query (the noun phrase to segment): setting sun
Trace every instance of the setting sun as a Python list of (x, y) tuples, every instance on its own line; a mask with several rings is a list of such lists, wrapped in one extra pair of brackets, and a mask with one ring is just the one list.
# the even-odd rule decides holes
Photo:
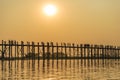
[(56, 14), (57, 10), (55, 6), (53, 5), (46, 5), (43, 9), (44, 13), (49, 16), (52, 16)]

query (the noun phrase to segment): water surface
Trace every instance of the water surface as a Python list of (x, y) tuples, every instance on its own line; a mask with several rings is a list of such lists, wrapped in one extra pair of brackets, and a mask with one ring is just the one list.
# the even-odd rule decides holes
[(59, 61), (55, 60), (22, 60), (0, 61), (0, 70), (1, 68), (0, 75), (0, 79), (3, 80), (112, 80), (110, 79), (116, 80), (120, 80), (120, 61), (118, 60), (110, 59), (112, 60), (100, 60), (96, 59), (98, 60), (57, 60)]

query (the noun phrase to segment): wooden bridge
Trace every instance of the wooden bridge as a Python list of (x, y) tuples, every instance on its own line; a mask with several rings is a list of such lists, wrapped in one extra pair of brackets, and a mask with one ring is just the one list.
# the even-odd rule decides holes
[(83, 44), (66, 43), (62, 43), (58, 44), (60, 43), (46, 42), (48, 43), (40, 42), (42, 43), (36, 42), (38, 43), (32, 42), (28, 42), (24, 43), (23, 41), (19, 42), (18, 41), (10, 40), (6, 41), (2, 40), (2, 42), (0, 44), (0, 59), (3, 60), (15, 60), (19, 59), (23, 60), (28, 59), (34, 59), (32, 60), (36, 59), (40, 60), (41, 59), (45, 60), (46, 59), (119, 59), (120, 57), (120, 47), (116, 46), (106, 45), (99, 45)]

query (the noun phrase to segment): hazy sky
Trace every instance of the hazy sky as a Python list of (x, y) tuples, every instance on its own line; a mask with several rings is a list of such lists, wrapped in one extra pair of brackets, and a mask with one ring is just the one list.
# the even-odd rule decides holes
[[(100, 44), (107, 44), (120, 45), (120, 0), (0, 0), (0, 39), (8, 40), (9, 39), (15, 40), (32, 41), (42, 41), (67, 42), (83, 43)], [(51, 4), (55, 5), (58, 10), (57, 14), (53, 16), (48, 16), (43, 13), (43, 6), (47, 4)]]

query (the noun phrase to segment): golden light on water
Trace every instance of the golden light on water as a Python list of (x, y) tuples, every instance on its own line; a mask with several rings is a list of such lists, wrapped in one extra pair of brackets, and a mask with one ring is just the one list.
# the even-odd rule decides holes
[(52, 16), (56, 14), (57, 13), (57, 9), (56, 6), (55, 6), (51, 4), (44, 6), (43, 11), (47, 16)]

